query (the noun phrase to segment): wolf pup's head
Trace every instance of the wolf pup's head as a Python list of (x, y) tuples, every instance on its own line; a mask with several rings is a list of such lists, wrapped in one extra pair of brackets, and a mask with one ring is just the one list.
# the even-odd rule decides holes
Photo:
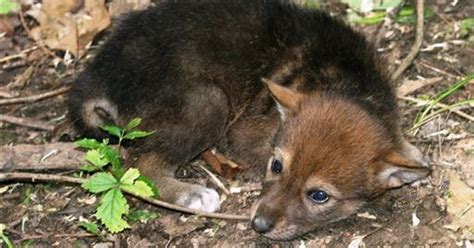
[(361, 107), (349, 100), (334, 95), (317, 93), (302, 94), (272, 82), (265, 81), (275, 100), (281, 114), (282, 122), (274, 142), (274, 153), (269, 162), (265, 181), (261, 196), (253, 207), (251, 222), (253, 229), (268, 238), (278, 240), (292, 239), (315, 228), (347, 217), (355, 212), (366, 202), (389, 189), (401, 186), (427, 176), (430, 170), (417, 148), (402, 140), (394, 140), (380, 121), (372, 116)]

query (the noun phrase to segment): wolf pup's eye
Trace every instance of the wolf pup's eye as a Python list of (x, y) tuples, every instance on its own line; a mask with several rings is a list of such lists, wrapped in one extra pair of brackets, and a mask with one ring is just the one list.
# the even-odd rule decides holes
[(316, 203), (321, 204), (327, 202), (329, 200), (329, 196), (326, 192), (319, 190), (315, 190), (317, 191), (312, 191), (308, 193), (310, 199)]
[(282, 170), (282, 164), (279, 160), (275, 159), (274, 159), (271, 166), (271, 171), (276, 174), (280, 174)]

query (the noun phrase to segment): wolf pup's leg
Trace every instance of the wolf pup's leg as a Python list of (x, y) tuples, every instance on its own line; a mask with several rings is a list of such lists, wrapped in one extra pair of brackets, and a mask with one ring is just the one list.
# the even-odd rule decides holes
[(181, 206), (208, 212), (214, 212), (220, 209), (220, 201), (218, 193), (213, 189), (198, 185), (181, 182), (174, 178), (174, 166), (167, 163), (163, 157), (156, 153), (139, 154), (139, 157), (134, 166), (138, 168), (142, 174), (152, 178), (156, 183), (156, 185), (159, 190), (159, 198), (164, 201), (174, 203)]
[(186, 164), (205, 150), (217, 143), (223, 137), (228, 115), (227, 98), (222, 90), (214, 86), (208, 85), (206, 86), (196, 86), (184, 92), (183, 100), (184, 104), (180, 107), (167, 114), (162, 113), (144, 118), (142, 129), (156, 132), (153, 135), (144, 139), (137, 149), (138, 158), (134, 166), (139, 168), (142, 174), (151, 178), (156, 182), (160, 192), (160, 199), (183, 206), (209, 212), (217, 211), (220, 205), (217, 191), (202, 186), (180, 182), (173, 177), (177, 167)]

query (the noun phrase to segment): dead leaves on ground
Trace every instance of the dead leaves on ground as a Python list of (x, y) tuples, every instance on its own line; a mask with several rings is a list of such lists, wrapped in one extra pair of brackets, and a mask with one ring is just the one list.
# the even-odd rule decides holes
[(114, 0), (106, 4), (106, 0), (44, 0), (40, 3), (34, 3), (31, 1), (23, 0), (22, 3), (26, 15), (35, 19), (40, 24), (33, 28), (30, 33), (33, 39), (44, 42), (46, 46), (53, 50), (67, 51), (76, 56), (81, 56), (86, 48), (93, 40), (96, 35), (111, 25), (111, 18), (122, 14), (129, 11), (143, 9), (150, 5), (150, 0)]
[(41, 25), (37, 27), (40, 33), (40, 37), (49, 48), (68, 51), (76, 56), (80, 54), (80, 51), (86, 47), (92, 40), (96, 34), (108, 27), (111, 23), (110, 16), (105, 6), (105, 0), (86, 0), (82, 1), (70, 0), (64, 0), (60, 1), (54, 0), (44, 0), (39, 15), (36, 19)]
[(451, 219), (451, 227), (454, 227), (454, 229), (461, 227), (468, 227), (470, 231), (474, 233), (474, 190), (461, 181), (459, 177), (452, 173), (450, 173), (449, 178), (450, 183), (449, 188), (448, 208), (447, 209), (449, 215)]

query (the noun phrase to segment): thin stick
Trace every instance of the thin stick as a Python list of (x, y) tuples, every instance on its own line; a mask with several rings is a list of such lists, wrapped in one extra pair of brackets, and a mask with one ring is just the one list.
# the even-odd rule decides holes
[[(452, 112), (468, 120), (473, 121), (474, 121), (474, 117), (467, 114), (459, 110), (454, 109), (450, 109), (450, 106), (439, 102), (434, 105), (435, 106), (441, 108), (448, 109)], [(433, 101), (419, 99), (412, 97), (398, 97), (401, 99), (413, 102), (419, 104), (431, 104), (432, 102)]]
[[(201, 217), (215, 218), (233, 220), (241, 220), (245, 221), (250, 220), (248, 216), (237, 215), (218, 213), (209, 213), (183, 207), (152, 198), (139, 196), (133, 192), (124, 189), (124, 192), (137, 198), (150, 203), (157, 206), (181, 212), (191, 214), (197, 215)], [(85, 183), (86, 179), (81, 178), (76, 178), (67, 176), (48, 174), (30, 173), (16, 172), (12, 172), (10, 173), (0, 173), (0, 182), (10, 180), (27, 180), (35, 182), (36, 181), (48, 181), (63, 182), (79, 184)]]
[(16, 104), (23, 103), (27, 103), (34, 102), (48, 98), (62, 94), (68, 91), (69, 91), (70, 87), (66, 86), (52, 91), (30, 96), (21, 97), (8, 99), (0, 99), (0, 105)]
[(25, 49), (19, 52), (19, 53), (4, 57), (0, 59), (0, 63), (3, 63), (13, 59), (22, 58), (26, 56), (26, 54), (39, 48), (39, 46), (33, 46), (33, 47)]
[(4, 115), (0, 114), (0, 121), (2, 122), (6, 122), (17, 125), (22, 126), (28, 127), (41, 130), (49, 131), (53, 131), (54, 128), (55, 127), (46, 122), (34, 120), (29, 118), (20, 118), (12, 116)]
[(28, 27), (24, 18), (24, 14), (21, 7), (20, 9), (19, 7), (19, 13), (18, 13), (22, 26), (28, 35), (30, 39), (32, 39), (45, 54), (54, 57), (58, 57), (52, 51), (47, 48), (41, 38), (36, 39), (29, 28)]
[(71, 234), (52, 234), (34, 235), (30, 235), (22, 237), (20, 240), (16, 241), (14, 241), (18, 243), (27, 240), (39, 239), (43, 239), (52, 237), (57, 238), (78, 238), (93, 237), (97, 236), (96, 234), (88, 233), (73, 233)]
[(222, 190), (224, 194), (228, 195), (232, 194), (230, 192), (225, 186), (219, 179), (218, 177), (214, 175), (211, 171), (207, 170), (204, 166), (200, 165), (197, 166), (208, 174), (208, 175), (218, 188)]
[(403, 60), (400, 65), (393, 74), (392, 73), (391, 80), (393, 81), (397, 80), (401, 75), (411, 64), (418, 53), (420, 49), (423, 42), (424, 17), (424, 0), (417, 0), (417, 4), (416, 8), (417, 18), (416, 35), (415, 42), (411, 48), (411, 49), (409, 53)]
[(233, 194), (237, 194), (245, 192), (260, 191), (262, 190), (262, 184), (260, 183), (255, 183), (253, 184), (245, 185), (236, 187), (232, 187), (230, 188), (230, 192)]

